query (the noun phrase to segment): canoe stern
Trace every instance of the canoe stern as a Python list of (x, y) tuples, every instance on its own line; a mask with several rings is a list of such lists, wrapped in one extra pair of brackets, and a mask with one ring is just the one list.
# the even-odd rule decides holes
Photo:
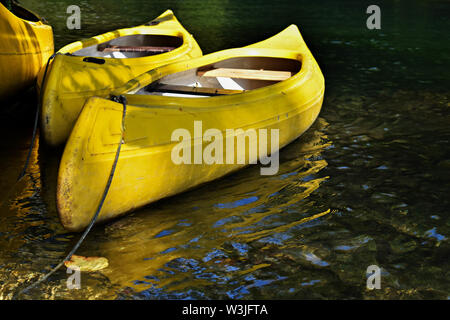
[[(0, 75), (0, 98), (9, 98), (20, 91), (30, 86), (35, 84), (36, 78), (42, 67), (53, 53), (54, 48), (52, 27), (40, 21), (28, 21), (17, 17), (0, 3)], [(14, 72), (14, 77), (4, 77), (3, 75), (12, 73), (10, 72)], [(21, 7), (23, 11), (27, 9)]]

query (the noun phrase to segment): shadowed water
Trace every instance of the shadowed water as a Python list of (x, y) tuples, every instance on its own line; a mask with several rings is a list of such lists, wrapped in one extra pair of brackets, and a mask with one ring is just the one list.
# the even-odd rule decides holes
[[(198, 2), (152, 1), (81, 1), (82, 29), (70, 31), (65, 28), (66, 8), (72, 1), (22, 1), (54, 25), (56, 48), (78, 39), (122, 27), (136, 25), (151, 20), (167, 8), (172, 9), (184, 26), (193, 33), (205, 53), (249, 44), (267, 38), (292, 23), (297, 24), (323, 71), (326, 81), (325, 100), (320, 117), (304, 135), (280, 152), (280, 172), (275, 176), (261, 176), (259, 166), (253, 166), (184, 194), (160, 201), (123, 218), (94, 228), (79, 250), (79, 255), (107, 257), (110, 266), (100, 272), (82, 274), (82, 289), (67, 290), (65, 268), (21, 298), (90, 299), (187, 299), (191, 298), (276, 299), (445, 299), (449, 297), (450, 222), (448, 217), (450, 169), (449, 138), (449, 68), (448, 1), (378, 1), (382, 11), (382, 30), (368, 30), (365, 26), (367, 1), (346, 1), (346, 5), (324, 0), (316, 4), (304, 1), (263, 1), (257, 7), (253, 1), (212, 1), (202, 5)], [(0, 167), (3, 173), (0, 185), (0, 297), (8, 299), (19, 289), (57, 264), (77, 241), (79, 235), (65, 232), (58, 220), (55, 205), (56, 174), (62, 150), (47, 149), (41, 145), (32, 156), (31, 174), (19, 184), (13, 185), (24, 162), (30, 139), (35, 100), (29, 97), (3, 113)], [(366, 268), (374, 264), (382, 268), (381, 290), (366, 290)], [(19, 114), (29, 113), (25, 120)]]

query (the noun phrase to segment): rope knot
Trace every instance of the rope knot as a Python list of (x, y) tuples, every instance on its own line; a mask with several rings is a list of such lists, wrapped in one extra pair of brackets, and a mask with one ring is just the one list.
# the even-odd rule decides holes
[(112, 101), (126, 105), (127, 104), (127, 100), (125, 96), (123, 95), (115, 96), (117, 95), (111, 95), (110, 98)]

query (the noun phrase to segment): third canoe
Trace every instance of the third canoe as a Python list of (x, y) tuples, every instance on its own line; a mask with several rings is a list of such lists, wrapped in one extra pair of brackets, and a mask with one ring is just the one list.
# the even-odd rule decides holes
[(8, 8), (0, 1), (0, 100), (8, 99), (26, 88), (35, 84), (36, 78), (40, 70), (53, 53), (54, 49), (52, 28), (43, 22), (41, 18), (37, 15), (23, 7), (14, 1), (5, 1), (11, 6)]
[[(304, 42), (297, 27), (292, 25), (274, 37), (247, 47), (221, 51), (190, 60), (166, 65), (152, 70), (141, 75), (113, 93), (113, 99), (94, 97), (87, 101), (66, 145), (60, 165), (57, 186), (57, 207), (62, 224), (68, 230), (79, 231), (88, 225), (98, 206), (106, 186), (122, 135), (123, 144), (110, 189), (97, 221), (105, 221), (155, 201), (184, 191), (226, 175), (251, 163), (257, 157), (267, 159), (265, 155), (278, 153), (277, 143), (280, 148), (295, 140), (312, 125), (320, 112), (324, 94), (324, 78), (316, 61)], [(266, 142), (266, 153), (261, 153), (261, 146)], [(123, 130), (122, 123), (124, 107), (126, 111)], [(259, 154), (251, 146), (259, 145)], [(277, 170), (275, 166), (270, 174), (275, 174)]]
[[(85, 40), (77, 41), (60, 49), (51, 64), (45, 79), (42, 95), (42, 110), (41, 123), (42, 133), (48, 145), (55, 146), (65, 143), (80, 112), (86, 99), (92, 96), (106, 97), (112, 91), (123, 85), (131, 79), (147, 71), (164, 64), (200, 56), (202, 52), (194, 38), (184, 28), (178, 21), (171, 10), (168, 10), (154, 20), (144, 25), (113, 31)], [(39, 84), (45, 76), (41, 71)]]

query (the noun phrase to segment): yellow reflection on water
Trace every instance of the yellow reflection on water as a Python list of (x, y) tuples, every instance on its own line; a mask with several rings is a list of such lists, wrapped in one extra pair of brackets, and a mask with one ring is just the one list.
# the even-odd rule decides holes
[[(284, 234), (305, 223), (322, 218), (330, 213), (330, 209), (316, 213), (306, 200), (328, 177), (315, 177), (328, 163), (319, 157), (322, 150), (330, 144), (321, 130), (328, 125), (325, 120), (319, 119), (305, 137), (298, 140), (283, 150), (279, 175), (272, 177), (259, 176), (259, 167), (253, 166), (226, 178), (210, 183), (205, 186), (187, 193), (162, 201), (105, 227), (105, 239), (95, 246), (95, 253), (108, 258), (111, 266), (102, 273), (120, 287), (131, 287), (140, 292), (153, 286), (167, 290), (180, 290), (187, 287), (199, 287), (216, 284), (216, 275), (209, 279), (210, 274), (236, 275), (250, 273), (260, 268), (267, 267), (271, 264), (253, 264), (250, 260), (243, 263), (247, 258), (245, 253), (238, 258), (233, 256), (225, 249), (229, 243), (247, 246), (260, 239), (269, 237), (275, 234)], [(232, 271), (226, 272), (228, 266), (233, 266)], [(173, 262), (176, 266), (175, 269), (170, 266)]]

